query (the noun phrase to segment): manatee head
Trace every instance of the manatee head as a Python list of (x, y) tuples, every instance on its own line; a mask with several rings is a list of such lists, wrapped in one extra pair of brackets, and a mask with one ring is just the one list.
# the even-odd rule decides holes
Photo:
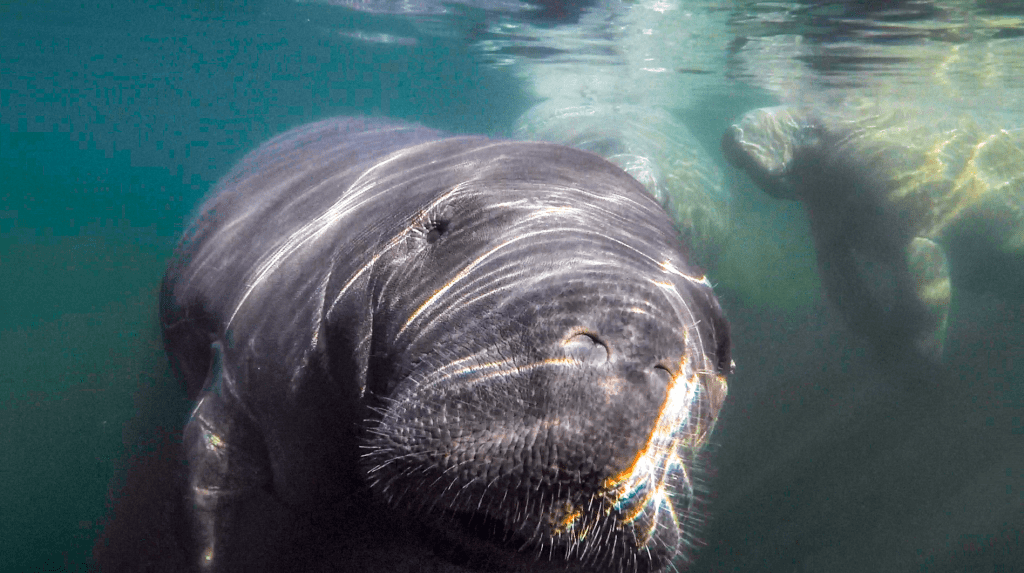
[(797, 182), (802, 167), (816, 160), (823, 146), (824, 130), (816, 118), (805, 109), (789, 106), (755, 109), (742, 116), (739, 121), (728, 128), (723, 136), (721, 147), (723, 154), (732, 165), (742, 170), (767, 193), (777, 198), (795, 200), (800, 199)]
[(545, 157), (559, 147), (543, 144), (515, 144), (514, 181), (499, 173), (484, 174), (435, 202), (403, 260), (382, 282), (367, 391), (376, 399), (379, 418), (369, 426), (364, 469), (372, 490), (481, 568), (592, 571), (656, 571), (689, 552), (700, 517), (700, 452), (725, 396), (725, 376), (731, 368), (728, 329), (706, 279), (686, 269), (672, 222), (635, 181), (595, 156), (572, 150), (557, 163), (574, 167), (565, 177), (547, 172)]

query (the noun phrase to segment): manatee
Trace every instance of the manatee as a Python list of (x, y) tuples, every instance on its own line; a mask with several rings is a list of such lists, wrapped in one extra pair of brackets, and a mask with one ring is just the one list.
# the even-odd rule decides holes
[(183, 234), (161, 285), (160, 319), (167, 355), (195, 405), (183, 432), (192, 561), (201, 571), (285, 570), (309, 543), (299, 523), (318, 531), (330, 523), (369, 520), (365, 500), (373, 500), (404, 522), (415, 522), (434, 547), (457, 547), (465, 566), (490, 570), (643, 572), (663, 570), (690, 556), (703, 515), (702, 453), (725, 397), (732, 365), (728, 325), (707, 279), (688, 266), (678, 232), (658, 203), (630, 175), (596, 155), (551, 143), (507, 141), (470, 136), (453, 137), (421, 126), (383, 119), (334, 118), (289, 130), (252, 151), (218, 184)]
[(517, 120), (514, 135), (517, 139), (549, 141), (596, 153), (620, 167), (642, 183), (676, 222), (692, 252), (692, 261), (705, 266), (712, 264), (727, 241), (729, 232), (729, 195), (725, 188), (722, 172), (685, 125), (671, 113), (658, 107), (620, 104), (581, 103), (573, 100), (549, 99), (532, 107)]
[(1019, 291), (1024, 269), (1024, 130), (1003, 128), (1005, 122), (947, 110), (881, 105), (852, 100), (833, 108), (785, 106), (752, 110), (726, 131), (721, 146), (729, 162), (745, 171), (763, 190), (774, 197), (801, 201), (805, 205), (815, 239), (819, 268), (825, 290), (852, 329), (873, 342), (881, 352), (900, 357), (906, 350), (934, 365), (941, 362), (954, 283), (987, 289)]

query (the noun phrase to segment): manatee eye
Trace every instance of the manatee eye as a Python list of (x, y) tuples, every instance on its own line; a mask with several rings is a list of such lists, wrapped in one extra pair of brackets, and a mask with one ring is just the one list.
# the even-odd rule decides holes
[(609, 350), (606, 344), (594, 334), (583, 332), (579, 332), (572, 335), (567, 339), (563, 343), (569, 355), (581, 361), (603, 362), (608, 360)]
[(449, 224), (449, 221), (445, 220), (435, 220), (430, 222), (426, 228), (426, 241), (431, 244), (437, 241), (441, 236), (447, 232)]

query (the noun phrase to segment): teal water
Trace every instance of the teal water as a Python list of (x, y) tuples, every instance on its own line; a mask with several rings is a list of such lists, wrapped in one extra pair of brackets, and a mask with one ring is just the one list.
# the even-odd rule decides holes
[(196, 202), (236, 158), (273, 133), (315, 118), (338, 114), (376, 114), (407, 118), (447, 129), (480, 133), (497, 133), (525, 107), (514, 82), (473, 63), (464, 44), (452, 40), (420, 41), (416, 46), (391, 46), (305, 33), (309, 17), (321, 19), (325, 27), (354, 27), (354, 15), (283, 4), (284, 14), (255, 17), (243, 5), (130, 3), (81, 7), (78, 3), (26, 2), (0, 6), (0, 392), (0, 562), (4, 571), (86, 570), (105, 512), (108, 487), (118, 482), (129, 452), (144, 447), (154, 427), (175, 428), (183, 421), (187, 406), (170, 377), (155, 321), (159, 281), (177, 235)]
[[(370, 114), (410, 119), (449, 131), (503, 135), (533, 100), (521, 77), (481, 60), (463, 36), (428, 33), (397, 17), (370, 15), (316, 3), (198, 1), (137, 3), (17, 2), (0, 5), (0, 484), (0, 567), (5, 571), (82, 571), (90, 568), (93, 545), (103, 526), (110, 491), (119, 487), (131, 454), (152, 449), (160, 429), (174, 435), (189, 409), (166, 364), (156, 321), (158, 284), (177, 235), (195, 204), (231, 163), (262, 140), (288, 127), (329, 115)], [(712, 520), (694, 571), (1024, 571), (1024, 424), (1024, 305), (970, 292), (956, 301), (948, 345), (952, 363), (926, 387), (901, 385), (876, 368), (867, 350), (847, 333), (824, 301), (815, 274), (813, 247), (800, 208), (750, 192), (737, 195), (738, 240), (746, 245), (717, 279), (717, 289), (735, 330), (737, 371), (717, 434)], [(715, 150), (723, 127), (745, 109), (772, 103), (766, 92), (737, 85), (735, 89), (697, 96), (679, 111), (708, 149)], [(731, 184), (742, 190), (750, 185), (731, 172)], [(472, 30), (472, 16), (457, 29)]]

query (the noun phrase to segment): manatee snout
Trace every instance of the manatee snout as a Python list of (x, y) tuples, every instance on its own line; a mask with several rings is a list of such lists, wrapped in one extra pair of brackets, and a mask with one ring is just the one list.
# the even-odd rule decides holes
[[(695, 373), (685, 357), (682, 337), (675, 346), (680, 350), (670, 361), (631, 347), (638, 333), (624, 334), (577, 327), (528, 349), (503, 344), (472, 356), (425, 361), (397, 391), (376, 428), (364, 460), (372, 487), (393, 505), (402, 507), (458, 545), (481, 545), (516, 559), (561, 570), (657, 571), (683, 551), (681, 529), (693, 505), (694, 486), (684, 465), (690, 411), (701, 406)], [(653, 339), (666, 336), (664, 332), (647, 332)]]
[(756, 184), (773, 197), (792, 200), (799, 199), (793, 178), (794, 173), (806, 163), (816, 161), (816, 151), (821, 147), (825, 134), (816, 118), (799, 108), (782, 106), (752, 110), (726, 129), (721, 142), (722, 153), (731, 165), (744, 171)]

